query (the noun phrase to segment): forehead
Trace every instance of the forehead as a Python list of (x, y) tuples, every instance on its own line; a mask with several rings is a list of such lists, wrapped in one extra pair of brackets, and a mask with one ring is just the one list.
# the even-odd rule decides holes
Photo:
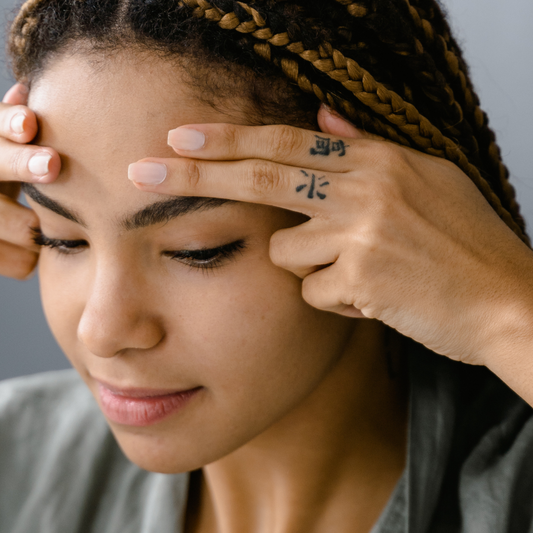
[(166, 145), (168, 131), (183, 124), (213, 122), (246, 123), (245, 116), (233, 111), (231, 116), (216, 110), (201, 101), (201, 96), (185, 82), (187, 78), (183, 68), (155, 56), (125, 51), (106, 57), (83, 54), (65, 55), (50, 63), (42, 75), (31, 88), (29, 106), (37, 113), (40, 129), (38, 144), (52, 147), (58, 151), (62, 160), (62, 171), (58, 182), (46, 186), (46, 193), (59, 201), (66, 200), (71, 204), (72, 192), (78, 197), (95, 194), (102, 200), (103, 196), (120, 197), (121, 206), (133, 208), (153, 200), (157, 195), (138, 192), (126, 178), (129, 164), (145, 157), (176, 157), (176, 153)]

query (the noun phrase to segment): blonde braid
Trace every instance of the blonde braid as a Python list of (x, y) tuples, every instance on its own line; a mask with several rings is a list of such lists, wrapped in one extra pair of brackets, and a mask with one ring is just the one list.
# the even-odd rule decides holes
[(22, 6), (13, 23), (9, 41), (10, 46), (14, 48), (19, 54), (23, 55), (26, 49), (28, 42), (28, 36), (37, 25), (38, 21), (35, 17), (31, 16), (39, 5), (39, 4), (43, 3), (43, 0), (27, 0)]

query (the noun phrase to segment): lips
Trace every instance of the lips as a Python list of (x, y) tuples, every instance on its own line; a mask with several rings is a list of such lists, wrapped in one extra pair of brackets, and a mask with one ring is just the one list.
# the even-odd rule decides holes
[(98, 388), (101, 408), (104, 414), (110, 421), (120, 424), (131, 426), (149, 426), (185, 408), (189, 402), (203, 387), (197, 387), (189, 390), (177, 391), (135, 388), (123, 389), (116, 388), (106, 383), (98, 382)]

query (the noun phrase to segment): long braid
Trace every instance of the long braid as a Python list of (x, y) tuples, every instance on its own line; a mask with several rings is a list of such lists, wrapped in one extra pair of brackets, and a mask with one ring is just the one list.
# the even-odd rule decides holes
[[(194, 9), (193, 14), (199, 18), (204, 17), (226, 30), (233, 30), (250, 34), (257, 39), (277, 47), (282, 47), (309, 62), (317, 69), (343, 85), (361, 102), (393, 124), (419, 148), (430, 154), (446, 158), (455, 163), (469, 176), (498, 214), (515, 233), (527, 243), (527, 238), (508, 211), (503, 207), (500, 199), (494, 192), (475, 166), (471, 164), (466, 156), (452, 140), (445, 136), (411, 104), (402, 99), (398, 94), (388, 89), (378, 82), (352, 59), (345, 57), (340, 51), (333, 49), (323, 58), (317, 50), (305, 50), (301, 42), (291, 43), (287, 32), (275, 34), (265, 24), (265, 19), (259, 15), (253, 20), (242, 22), (235, 12), (226, 13), (206, 0), (182, 0), (183, 4)], [(328, 99), (327, 91), (322, 90), (317, 83), (311, 83), (306, 75), (299, 74), (297, 61), (282, 60), (281, 65), (283, 73), (298, 83), (301, 88), (308, 91), (312, 90), (321, 101)], [(325, 44), (324, 49), (331, 48)], [(262, 57), (268, 56), (263, 53)]]
[(462, 95), (462, 104), (466, 118), (469, 122), (477, 136), (480, 150), (486, 161), (488, 171), (498, 179), (498, 184), (505, 197), (507, 207), (523, 230), (525, 232), (525, 223), (516, 200), (516, 192), (509, 180), (509, 172), (502, 160), (500, 150), (496, 142), (496, 137), (489, 125), (488, 117), (481, 109), (479, 99), (473, 88), (468, 75), (468, 69), (459, 48), (451, 37), (450, 33), (443, 18), (444, 30), (442, 34), (435, 32), (432, 23), (426, 19), (418, 6), (414, 6), (409, 0), (403, 0), (409, 14), (415, 26), (419, 32), (419, 36), (425, 40), (425, 45), (432, 49), (436, 57), (443, 58), (442, 64), (451, 80), (452, 86), (456, 86), (456, 95)]
[[(395, 41), (386, 33), (378, 30), (375, 35), (382, 42), (387, 44), (394, 54), (398, 55), (400, 59), (412, 56), (418, 59), (416, 67), (412, 69), (413, 73), (421, 88), (430, 99), (446, 105), (447, 118), (446, 129), (452, 135), (456, 135), (456, 129), (463, 121), (463, 112), (461, 106), (456, 102), (453, 90), (448, 83), (444, 75), (437, 67), (432, 56), (428, 54), (421, 42), (416, 36), (410, 36), (409, 41)], [(365, 17), (369, 20), (373, 18), (370, 9), (360, 3), (349, 0), (335, 0), (340, 4), (345, 6), (348, 13), (355, 18)], [(471, 140), (473, 147), (469, 148), (472, 152), (477, 149), (477, 143), (470, 130)], [(380, 19), (380, 13), (378, 12), (375, 18)]]
[[(484, 171), (486, 177), (493, 177), (492, 183), (502, 195), (504, 205), (513, 215), (524, 231), (525, 225), (516, 202), (514, 190), (508, 179), (510, 174), (501, 159), (493, 132), (487, 126), (487, 119), (479, 107), (479, 102), (471, 87), (468, 77), (460, 66), (465, 63), (447, 48), (452, 45), (448, 31), (443, 31), (444, 36), (438, 35), (438, 40), (443, 50), (443, 56), (447, 58), (445, 71), (441, 72), (436, 65), (432, 55), (428, 53), (421, 41), (415, 35), (411, 43), (397, 42), (378, 28), (377, 35), (380, 40), (389, 44), (393, 52), (398, 55), (400, 61), (409, 62), (408, 66), (415, 76), (418, 83), (429, 98), (438, 102), (438, 109), (430, 115), (439, 114), (447, 116), (442, 128), (449, 136), (454, 138), (464, 152), (468, 154), (470, 161)], [(435, 41), (436, 34), (431, 24), (408, 0), (403, 0), (409, 15), (406, 25), (411, 21), (428, 40)], [(359, 2), (348, 0), (335, 0), (340, 4), (345, 6), (349, 14), (354, 18), (371, 17), (371, 10)]]
[(302, 48), (302, 43), (291, 43), (287, 32), (274, 34), (270, 28), (265, 27), (266, 21), (254, 8), (242, 2), (237, 2), (248, 14), (252, 16), (252, 20), (242, 22), (234, 11), (227, 13), (215, 6), (207, 0), (183, 0), (179, 3), (192, 9), (193, 16), (215, 22), (221, 29), (232, 30), (245, 34), (249, 34), (263, 42), (254, 44), (254, 51), (262, 58), (277, 64), (288, 78), (299, 86), (304, 92), (313, 93), (318, 99), (347, 114), (349, 118), (360, 124), (366, 130), (389, 139), (405, 146), (412, 146), (407, 138), (390, 125), (370, 117), (362, 113), (347, 100), (335, 94), (325, 91), (317, 84), (312, 82), (299, 68), (298, 63), (293, 60), (286, 58), (276, 61), (273, 57), (271, 46), (287, 48), (291, 52), (299, 54), (305, 60), (319, 57), (320, 53), (316, 51), (307, 51)]

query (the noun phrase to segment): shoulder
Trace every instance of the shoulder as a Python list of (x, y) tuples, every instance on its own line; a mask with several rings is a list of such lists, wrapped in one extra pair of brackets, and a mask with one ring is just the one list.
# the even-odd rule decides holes
[(440, 421), (448, 420), (446, 433), (440, 436), (446, 443), (442, 447), (443, 454), (438, 461), (445, 471), (432, 531), (493, 531), (501, 533), (528, 533), (533, 523), (533, 452), (533, 409), (486, 368), (469, 366), (442, 359), (435, 362), (444, 391), (440, 397), (440, 407), (434, 410)]
[(464, 526), (467, 532), (474, 529), (518, 533), (531, 531), (533, 520), (533, 452), (533, 409), (495, 376), (486, 371), (485, 386), (477, 390), (477, 397), (473, 397), (459, 428), (465, 436), (470, 436), (471, 442), (470, 452), (462, 467), (459, 483)]
[[(138, 523), (153, 523), (158, 531), (167, 532), (167, 524), (160, 523), (163, 517), (171, 517), (176, 511), (173, 507), (185, 498), (186, 476), (167, 476), (144, 471), (129, 461), (119, 448), (93, 396), (74, 369), (0, 381), (0, 533), (9, 532), (60, 531), (64, 533), (76, 533), (80, 531), (105, 533), (113, 531), (129, 532), (138, 531)], [(152, 497), (158, 499), (150, 504)]]
[[(80, 432), (86, 433), (89, 428), (94, 436), (93, 442), (102, 438), (107, 431), (107, 425), (92, 395), (74, 370), (51, 372), (7, 380), (0, 383), (0, 454), (11, 444), (18, 445), (22, 439), (31, 439), (27, 443), (39, 444), (40, 449), (45, 449), (48, 442), (55, 440), (54, 445), (65, 445)], [(61, 442), (52, 438), (58, 434), (62, 436)]]
[(60, 370), (5, 380), (0, 382), (0, 418), (20, 415), (21, 411), (29, 410), (34, 413), (50, 413), (49, 406), (74, 407), (73, 402), (78, 407), (83, 406), (84, 410), (97, 411), (92, 396), (77, 373), (73, 370)]

